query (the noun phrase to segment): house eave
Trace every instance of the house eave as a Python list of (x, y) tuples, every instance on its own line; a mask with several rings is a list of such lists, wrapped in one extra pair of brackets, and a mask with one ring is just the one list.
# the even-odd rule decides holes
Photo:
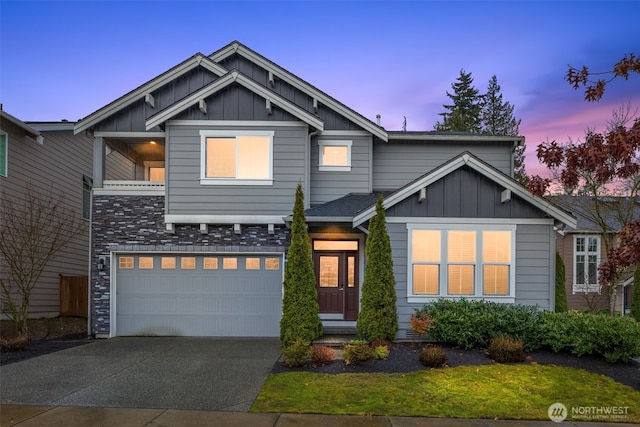
[(41, 144), (44, 142), (44, 138), (39, 131), (30, 126), (24, 122), (13, 116), (1, 109), (0, 110), (0, 116), (4, 119), (25, 131), (28, 136), (36, 141)]

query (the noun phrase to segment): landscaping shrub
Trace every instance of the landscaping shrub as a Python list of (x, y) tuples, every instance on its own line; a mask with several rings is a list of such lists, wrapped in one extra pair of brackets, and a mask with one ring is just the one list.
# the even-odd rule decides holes
[(416, 311), (415, 318), (423, 318), (425, 312), (433, 321), (433, 326), (428, 333), (432, 340), (457, 345), (467, 349), (478, 347), (486, 348), (492, 339), (499, 336), (506, 336), (523, 339), (525, 351), (531, 351), (540, 347), (543, 339), (543, 332), (542, 314), (536, 307), (496, 303), (464, 299), (458, 300), (439, 300)]
[(373, 358), (377, 360), (385, 360), (388, 358), (389, 354), (390, 351), (388, 347), (383, 345), (379, 345), (381, 346), (372, 347), (373, 349)]
[(284, 364), (289, 367), (298, 367), (306, 365), (312, 357), (312, 351), (309, 342), (299, 337), (294, 343), (287, 347), (283, 348), (282, 352)]
[(312, 362), (314, 366), (322, 366), (327, 364), (333, 361), (335, 357), (335, 350), (330, 347), (319, 345), (314, 345), (312, 348)]
[(524, 345), (522, 339), (515, 339), (504, 336), (500, 336), (491, 340), (487, 353), (490, 358), (499, 363), (520, 362), (525, 361)]
[(420, 362), (425, 366), (434, 368), (441, 367), (445, 365), (447, 361), (447, 357), (445, 351), (441, 347), (437, 346), (429, 345), (422, 350), (419, 356)]
[(636, 321), (640, 322), (640, 264), (636, 266), (634, 271), (633, 282), (633, 290), (631, 306), (630, 310), (630, 314)]
[(343, 358), (346, 364), (356, 365), (372, 358), (373, 356), (373, 349), (368, 345), (367, 341), (361, 340), (352, 340), (344, 345), (343, 350)]
[(421, 335), (427, 335), (434, 327), (434, 322), (430, 315), (426, 312), (422, 312), (417, 315), (412, 315), (410, 321), (410, 326), (411, 330)]
[(375, 349), (375, 348), (380, 346), (389, 347), (390, 343), (390, 341), (385, 339), (374, 339), (370, 344), (371, 348)]
[(555, 289), (555, 312), (564, 312), (568, 311), (568, 304), (566, 292), (566, 279), (565, 266), (562, 258), (556, 250), (556, 266)]
[(630, 317), (626, 316), (613, 316), (606, 314), (597, 314), (571, 311), (563, 313), (544, 313), (543, 318), (545, 330), (545, 336), (544, 343), (554, 351), (567, 350), (578, 357), (587, 354), (604, 356), (608, 362), (627, 362), (630, 358), (640, 355), (640, 324)]
[(356, 325), (360, 338), (369, 341), (377, 339), (383, 339), (394, 340), (398, 327), (395, 281), (390, 240), (387, 232), (384, 207), (382, 203), (383, 198), (379, 195), (376, 206), (376, 214), (370, 221), (365, 251), (367, 261), (362, 285), (361, 306)]

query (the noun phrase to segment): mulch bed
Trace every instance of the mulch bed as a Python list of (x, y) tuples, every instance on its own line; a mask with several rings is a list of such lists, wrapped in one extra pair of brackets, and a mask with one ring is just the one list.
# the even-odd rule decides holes
[[(425, 344), (421, 343), (393, 343), (390, 347), (390, 352), (387, 360), (372, 360), (356, 365), (347, 365), (341, 360), (335, 360), (329, 364), (317, 367), (289, 368), (284, 365), (280, 359), (274, 366), (272, 372), (275, 373), (304, 371), (329, 374), (352, 373), (403, 373), (428, 369), (419, 362), (419, 355)], [(546, 350), (540, 350), (527, 353), (527, 358), (524, 364), (555, 365), (583, 369), (593, 373), (606, 375), (619, 382), (640, 390), (640, 366), (633, 363), (609, 363), (601, 357), (589, 356), (576, 357), (568, 353), (556, 353)], [(496, 363), (488, 357), (484, 351), (479, 349), (466, 350), (456, 347), (441, 345), (447, 355), (447, 366), (452, 367), (467, 365), (491, 365)]]

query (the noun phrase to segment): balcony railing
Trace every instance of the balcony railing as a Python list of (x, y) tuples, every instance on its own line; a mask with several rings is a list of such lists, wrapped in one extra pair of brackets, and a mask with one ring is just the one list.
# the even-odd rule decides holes
[(165, 195), (165, 186), (164, 182), (146, 181), (126, 181), (104, 180), (102, 188), (94, 188), (94, 194), (99, 195)]

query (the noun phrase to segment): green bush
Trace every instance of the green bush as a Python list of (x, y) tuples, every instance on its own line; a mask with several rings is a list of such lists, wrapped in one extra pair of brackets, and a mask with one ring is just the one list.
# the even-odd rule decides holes
[(356, 325), (360, 338), (369, 341), (380, 339), (394, 340), (398, 327), (396, 296), (390, 240), (387, 232), (384, 207), (382, 203), (383, 198), (379, 195), (376, 206), (376, 215), (370, 220), (369, 231), (365, 251), (367, 261), (362, 285), (361, 306)]
[(555, 312), (564, 312), (568, 311), (568, 304), (566, 292), (566, 279), (565, 266), (562, 258), (558, 252), (556, 252), (556, 266), (555, 289)]
[(429, 345), (422, 350), (419, 356), (419, 361), (425, 366), (435, 368), (441, 367), (445, 365), (447, 361), (447, 357), (445, 351), (441, 347), (437, 346)]
[(283, 348), (282, 352), (284, 364), (289, 367), (298, 367), (307, 365), (307, 364), (312, 357), (312, 350), (309, 342), (299, 337), (294, 343), (287, 347)]
[(487, 353), (490, 358), (499, 363), (520, 362), (524, 361), (526, 357), (524, 351), (524, 345), (522, 339), (515, 339), (504, 336), (500, 336), (491, 340)]
[(389, 354), (390, 351), (388, 347), (383, 345), (379, 345), (381, 346), (372, 347), (373, 349), (373, 358), (377, 360), (385, 360), (388, 358)]
[(542, 322), (541, 313), (536, 307), (496, 303), (464, 299), (457, 300), (439, 300), (416, 311), (415, 318), (421, 318), (425, 312), (434, 321), (428, 336), (435, 341), (454, 344), (467, 349), (478, 347), (486, 348), (492, 339), (499, 336), (506, 336), (523, 340), (525, 351), (531, 351), (540, 347), (543, 339), (544, 326)]
[(373, 356), (373, 350), (366, 341), (362, 340), (351, 340), (344, 345), (343, 350), (343, 359), (347, 365), (356, 365), (365, 361), (370, 360)]
[(282, 315), (280, 323), (280, 339), (282, 347), (287, 348), (300, 338), (311, 342), (322, 335), (323, 328), (319, 315), (319, 309), (317, 298), (316, 282), (311, 252), (311, 246), (306, 226), (303, 202), (304, 198), (301, 185), (297, 186), (291, 229), (291, 242), (288, 252), (283, 286), (284, 290), (282, 309)]
[(630, 314), (636, 321), (640, 322), (640, 264), (638, 264), (634, 270), (633, 285), (632, 304), (631, 302)]
[(544, 343), (554, 351), (566, 350), (577, 356), (581, 356), (587, 354), (603, 356), (609, 362), (627, 362), (630, 358), (640, 355), (640, 324), (630, 317), (626, 316), (613, 316), (605, 314), (596, 314), (579, 312), (552, 313), (548, 312), (543, 314), (545, 333)]

